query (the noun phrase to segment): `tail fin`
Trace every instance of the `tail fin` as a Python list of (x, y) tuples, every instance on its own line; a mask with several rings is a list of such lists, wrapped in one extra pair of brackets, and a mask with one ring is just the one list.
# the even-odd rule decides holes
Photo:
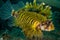
[(0, 9), (0, 15), (2, 16), (0, 16), (2, 19), (6, 19), (10, 17), (11, 10), (12, 10), (10, 1), (8, 1), (10, 0), (6, 1), (6, 3), (2, 5), (2, 7)]
[(11, 17), (11, 14), (12, 10), (17, 10), (25, 5), (23, 4), (25, 3), (21, 2), (21, 1), (16, 4), (11, 4), (10, 0), (7, 0), (5, 4), (4, 3), (0, 9), (0, 14), (1, 16), (0, 17), (5, 20)]

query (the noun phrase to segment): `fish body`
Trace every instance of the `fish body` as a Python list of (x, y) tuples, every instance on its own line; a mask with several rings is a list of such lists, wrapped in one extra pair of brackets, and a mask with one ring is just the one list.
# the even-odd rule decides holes
[[(51, 22), (51, 18), (50, 20), (49, 17), (51, 12), (50, 8), (52, 7), (46, 6), (44, 9), (44, 5), (46, 4), (42, 3), (39, 5), (36, 4), (36, 0), (34, 0), (33, 5), (30, 3), (26, 3), (26, 6), (23, 8), (17, 11), (12, 10), (14, 11), (12, 11), (12, 16), (16, 17), (15, 18), (15, 24), (21, 28), (22, 28), (22, 30), (24, 33), (26, 37), (31, 38), (35, 37), (36, 39), (38, 37), (39, 38), (43, 36), (43, 32), (41, 31), (50, 31), (54, 30), (54, 26), (52, 20)], [(37, 12), (37, 10), (38, 10), (38, 11)]]

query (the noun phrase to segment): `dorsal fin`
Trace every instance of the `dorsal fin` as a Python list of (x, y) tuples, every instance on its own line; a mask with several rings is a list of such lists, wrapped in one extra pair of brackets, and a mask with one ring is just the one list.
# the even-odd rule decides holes
[(22, 7), (24, 6), (23, 2), (21, 2), (21, 1), (16, 4), (11, 4), (10, 0), (7, 0), (5, 4), (4, 3), (0, 9), (0, 13), (1, 17), (0, 15), (1, 18), (6, 20), (7, 19), (11, 17), (11, 15), (12, 9), (17, 10)]
[(2, 5), (2, 7), (0, 9), (0, 14), (1, 16), (0, 17), (4, 19), (8, 19), (6, 18), (10, 17), (11, 10), (12, 10), (10, 1), (8, 1), (10, 0), (6, 1), (6, 3)]

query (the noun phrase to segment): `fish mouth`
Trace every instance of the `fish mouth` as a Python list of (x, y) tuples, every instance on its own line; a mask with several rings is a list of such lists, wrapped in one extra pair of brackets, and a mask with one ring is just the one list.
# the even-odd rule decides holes
[(42, 22), (37, 26), (38, 28), (39, 29), (43, 31), (50, 31), (54, 30), (54, 26), (51, 20), (46, 20), (48, 21)]

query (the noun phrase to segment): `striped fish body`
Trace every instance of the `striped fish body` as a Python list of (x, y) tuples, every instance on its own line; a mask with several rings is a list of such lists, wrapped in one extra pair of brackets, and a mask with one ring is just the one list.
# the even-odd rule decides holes
[(42, 23), (40, 22), (45, 22), (47, 19), (47, 17), (42, 15), (39, 13), (26, 11), (21, 10), (13, 13), (15, 15), (13, 15), (15, 18), (15, 24), (21, 28), (22, 28), (22, 30), (27, 37), (32, 38), (34, 37), (32, 36), (37, 37), (41, 37), (43, 34), (40, 28), (38, 28), (38, 25)]
[[(19, 27), (22, 28), (23, 31), (24, 31), (27, 37), (28, 35), (32, 37), (33, 35), (35, 35), (35, 36), (41, 36), (42, 35), (42, 33), (40, 29), (38, 29), (38, 31), (37, 31), (37, 26), (38, 26), (38, 24), (40, 24), (40, 22), (45, 21), (48, 19), (42, 15), (35, 12), (23, 11), (22, 10), (15, 13), (14, 17), (15, 16), (15, 24), (18, 25)], [(36, 34), (34, 34), (35, 31), (36, 31)], [(32, 34), (29, 34), (29, 33), (32, 33)], [(34, 31), (34, 32), (33, 31)], [(33, 32), (33, 33), (32, 32)]]
[[(39, 22), (40, 23), (42, 21), (46, 21), (47, 19), (47, 18), (41, 15), (36, 13), (37, 12), (29, 12), (25, 11), (23, 12), (22, 10), (21, 14), (19, 11), (18, 15), (19, 14), (17, 18), (16, 19), (17, 22), (15, 23), (19, 23), (16, 25), (23, 26), (21, 25), (25, 26), (32, 26), (35, 22)], [(21, 24), (20, 25), (20, 23), (21, 23)], [(28, 24), (29, 25), (27, 25), (27, 24)]]
[[(49, 16), (51, 12), (50, 8), (52, 7), (47, 6), (44, 8), (43, 9), (44, 5), (43, 7), (44, 3), (40, 4), (42, 5), (37, 5), (36, 2), (36, 0), (34, 0), (33, 4), (35, 5), (30, 4), (32, 3), (28, 4), (28, 2), (25, 7), (26, 8), (21, 9), (17, 11), (14, 11), (13, 9), (12, 14), (15, 18), (15, 21), (14, 21), (16, 25), (20, 27), (24, 33), (26, 37), (31, 39), (32, 38), (36, 38), (41, 39), (39, 38), (43, 36), (43, 34), (42, 30), (45, 31), (50, 31), (54, 30), (54, 26), (52, 22), (51, 22), (49, 18), (48, 20), (49, 17), (47, 16)], [(32, 11), (29, 11), (30, 8), (32, 8)], [(37, 8), (39, 12), (35, 11)]]

